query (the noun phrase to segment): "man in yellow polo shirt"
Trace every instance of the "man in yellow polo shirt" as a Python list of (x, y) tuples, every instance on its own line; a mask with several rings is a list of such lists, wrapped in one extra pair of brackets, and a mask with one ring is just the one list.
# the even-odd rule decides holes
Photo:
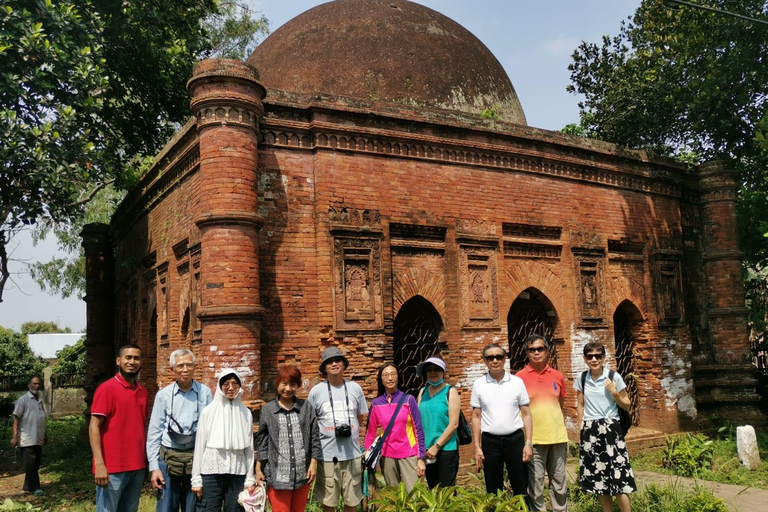
[(528, 465), (528, 491), (532, 511), (545, 511), (544, 500), (544, 476), (546, 471), (549, 477), (550, 498), (553, 512), (566, 512), (566, 480), (567, 436), (562, 409), (566, 391), (563, 374), (547, 365), (550, 345), (543, 335), (533, 334), (526, 338), (525, 343), (529, 364), (515, 375), (525, 383), (530, 400), (530, 409), (534, 425), (533, 438), (533, 456)]

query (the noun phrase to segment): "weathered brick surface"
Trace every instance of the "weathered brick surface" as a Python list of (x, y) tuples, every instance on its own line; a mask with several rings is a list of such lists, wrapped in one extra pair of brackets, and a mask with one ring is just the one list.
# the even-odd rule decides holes
[[(698, 414), (693, 364), (737, 363), (747, 346), (732, 202), (719, 191), (733, 189), (727, 169), (706, 167), (702, 176), (652, 155), (622, 151), (605, 144), (468, 116), (422, 117), (418, 110), (364, 114), (347, 107), (266, 102), (266, 118), (257, 126), (248, 122), (262, 113), (256, 78), (233, 78), (232, 66), (203, 65), (190, 86), (198, 122), (187, 126), (121, 208), (114, 221), (116, 345), (133, 340), (145, 347), (148, 355), (142, 379), (154, 387), (168, 381), (167, 357), (174, 348), (190, 346), (200, 359), (196, 376), (211, 385), (221, 366), (246, 370), (247, 397), (254, 408), (274, 395), (273, 379), (280, 364), (298, 363), (304, 372), (304, 393), (320, 379), (317, 369), (323, 348), (339, 344), (350, 359), (349, 375), (374, 395), (376, 369), (394, 357), (394, 324), (405, 302), (419, 295), (435, 307), (443, 327), (436, 342), (448, 365), (448, 380), (459, 388), (466, 413), (472, 381), (485, 373), (480, 350), (491, 341), (509, 347), (514, 300), (529, 295), (540, 303), (552, 328), (558, 368), (567, 376), (568, 429), (575, 431), (575, 393), (570, 387), (583, 369), (582, 348), (589, 340), (605, 343), (613, 367), (617, 352), (614, 314), (629, 318), (637, 419), (645, 427), (671, 432), (694, 426)], [(749, 401), (750, 392), (715, 389), (709, 395)]]

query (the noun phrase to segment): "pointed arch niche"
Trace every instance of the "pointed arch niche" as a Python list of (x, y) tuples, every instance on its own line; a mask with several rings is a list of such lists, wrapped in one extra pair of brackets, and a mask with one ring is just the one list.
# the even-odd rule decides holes
[[(525, 338), (531, 334), (543, 334), (548, 340), (552, 341), (558, 322), (558, 317), (552, 302), (538, 289), (531, 287), (521, 292), (514, 300), (509, 310), (507, 317), (510, 363), (510, 369), (515, 372), (523, 368), (527, 362), (527, 356), (524, 345)], [(554, 343), (552, 343), (549, 363), (553, 368), (557, 368), (557, 362), (558, 354)]]
[(427, 300), (421, 296), (417, 295), (406, 301), (400, 308), (394, 320), (393, 338), (394, 346), (394, 363), (400, 374), (400, 389), (408, 393), (414, 394), (424, 384), (422, 378), (416, 372), (416, 365), (431, 355), (440, 354), (439, 336), (443, 329), (443, 321), (436, 308)]
[(640, 310), (630, 300), (624, 300), (618, 306), (613, 315), (616, 369), (623, 378), (627, 386), (627, 390), (631, 404), (630, 410), (634, 425), (639, 425), (640, 409), (640, 399), (638, 387), (638, 377), (639, 365), (635, 355), (637, 346), (645, 341), (646, 336), (645, 329), (645, 321)]

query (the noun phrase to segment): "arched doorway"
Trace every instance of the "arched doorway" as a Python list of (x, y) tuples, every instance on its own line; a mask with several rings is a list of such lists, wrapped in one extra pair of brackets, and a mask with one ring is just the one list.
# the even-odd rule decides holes
[(394, 362), (400, 374), (401, 388), (404, 392), (415, 394), (423, 384), (423, 379), (416, 374), (416, 365), (427, 357), (440, 353), (438, 342), (439, 335), (443, 328), (443, 323), (439, 313), (429, 301), (420, 296), (414, 296), (403, 304), (394, 320)]
[[(514, 372), (521, 370), (527, 363), (527, 356), (524, 345), (525, 338), (531, 334), (543, 334), (551, 343), (557, 322), (557, 315), (550, 301), (541, 292), (534, 288), (529, 288), (519, 294), (510, 308), (507, 318), (510, 362), (510, 369)], [(552, 344), (549, 363), (553, 368), (557, 368), (557, 351)]]
[(616, 366), (617, 370), (624, 380), (627, 386), (627, 392), (630, 398), (631, 405), (630, 410), (634, 425), (638, 425), (639, 413), (639, 400), (634, 350), (643, 321), (642, 315), (636, 306), (626, 299), (617, 308), (613, 316), (616, 358)]

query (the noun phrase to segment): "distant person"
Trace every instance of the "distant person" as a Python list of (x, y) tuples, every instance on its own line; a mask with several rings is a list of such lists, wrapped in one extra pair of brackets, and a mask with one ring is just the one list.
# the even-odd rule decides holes
[(189, 349), (178, 349), (171, 354), (169, 360), (170, 368), (176, 379), (173, 383), (160, 390), (156, 395), (148, 428), (146, 450), (149, 468), (151, 473), (150, 480), (154, 488), (158, 489), (156, 512), (194, 512), (196, 497), (192, 490), (190, 482), (195, 439), (201, 412), (212, 400), (212, 394), (208, 387), (193, 379), (195, 364), (195, 355)]
[(349, 365), (349, 361), (337, 347), (329, 347), (322, 352), (319, 372), (326, 377), (325, 381), (314, 386), (309, 393), (308, 400), (315, 410), (318, 420), (322, 450), (321, 459), (318, 465), (317, 483), (314, 488), (314, 498), (322, 504), (324, 512), (335, 512), (340, 496), (344, 497), (344, 512), (354, 512), (363, 498), (362, 489), (362, 470), (361, 459), (362, 453), (359, 442), (359, 430), (363, 417), (368, 411), (367, 403), (362, 389), (357, 383), (344, 379), (344, 372)]
[(533, 333), (524, 340), (529, 363), (515, 375), (524, 381), (530, 400), (530, 408), (533, 424), (535, 428), (533, 436), (533, 456), (528, 465), (528, 494), (532, 511), (545, 511), (544, 492), (545, 473), (549, 478), (550, 501), (553, 512), (565, 512), (567, 495), (566, 467), (568, 435), (565, 426), (562, 408), (566, 394), (565, 381), (562, 373), (550, 367), (547, 362), (550, 354), (550, 344), (544, 336)]
[(388, 363), (380, 368), (377, 379), (377, 397), (372, 401), (364, 444), (366, 449), (369, 449), (380, 428), (383, 433), (394, 416), (393, 427), (383, 442), (378, 466), (388, 486), (396, 486), (403, 482), (408, 493), (425, 473), (425, 450), (424, 434), (416, 398), (399, 390), (399, 373), (394, 364)]
[(612, 512), (614, 496), (621, 512), (630, 512), (631, 508), (629, 494), (637, 490), (619, 417), (618, 407), (628, 411), (630, 407), (630, 401), (623, 378), (617, 372), (613, 372), (613, 379), (609, 378), (612, 372), (603, 365), (606, 353), (604, 345), (598, 342), (591, 342), (586, 344), (583, 350), (585, 362), (589, 369), (584, 377), (584, 386), (580, 377), (575, 380), (574, 387), (578, 393), (577, 409), (578, 421), (581, 426), (580, 435), (579, 485), (582, 491), (598, 495), (599, 501), (603, 512)]
[(311, 485), (315, 480), (317, 469), (317, 462), (321, 455), (321, 450), (318, 425), (314, 408), (307, 401), (296, 397), (296, 393), (302, 386), (302, 375), (297, 366), (285, 365), (279, 368), (275, 381), (277, 398), (261, 407), (260, 423), (255, 442), (258, 455), (256, 464), (255, 477), (257, 482), (265, 480), (268, 485), (267, 494), (273, 512), (301, 512), (305, 510)]
[(459, 392), (445, 381), (446, 364), (440, 357), (432, 356), (417, 365), (417, 373), (426, 379), (427, 386), (420, 391), (418, 398), (418, 406), (424, 430), (427, 462), (425, 474), (429, 488), (433, 488), (438, 484), (442, 487), (455, 486), (459, 465), (458, 437), (457, 432), (461, 407)]
[(514, 495), (527, 495), (528, 473), (527, 464), (532, 456), (532, 444), (533, 428), (529, 405), (530, 401), (523, 381), (505, 370), (506, 351), (500, 346), (492, 342), (483, 349), (483, 358), (488, 369), (488, 373), (474, 382), (471, 395), (473, 440), (475, 447), (476, 468), (483, 467), (487, 492), (493, 494), (504, 488), (504, 468), (506, 468)]
[(146, 439), (145, 428), (147, 412), (147, 390), (136, 381), (141, 367), (141, 349), (136, 345), (130, 344), (120, 347), (116, 361), (119, 370), (116, 375), (100, 385), (95, 392), (91, 410), (89, 429), (89, 438), (93, 456), (93, 470), (96, 487), (96, 512), (137, 512), (146, 468)]
[(13, 413), (13, 420), (12, 435), (10, 443), (14, 447), (19, 446), (25, 475), (23, 490), (37, 496), (43, 494), (40, 484), (39, 471), (41, 462), (42, 446), (47, 442), (46, 429), (46, 415), (43, 404), (43, 399), (40, 390), (44, 384), (39, 376), (33, 375), (28, 382), (28, 392), (21, 396), (16, 403)]
[(223, 503), (223, 512), (241, 512), (242, 509), (238, 503), (238, 495), (245, 489), (251, 494), (255, 493), (254, 462), (253, 418), (251, 411), (242, 402), (242, 380), (235, 370), (225, 368), (219, 377), (214, 399), (201, 413), (196, 438), (191, 481), (192, 489), (198, 498), (196, 512), (221, 512)]

